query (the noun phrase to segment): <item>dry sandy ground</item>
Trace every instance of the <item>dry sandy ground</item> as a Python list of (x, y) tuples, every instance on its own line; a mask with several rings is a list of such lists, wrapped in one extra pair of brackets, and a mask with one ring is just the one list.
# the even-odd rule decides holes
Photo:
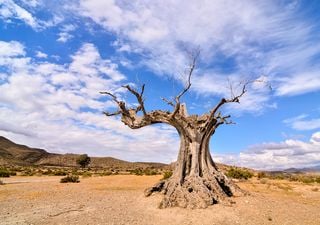
[(161, 195), (156, 195), (146, 198), (142, 195), (144, 188), (150, 186), (159, 180), (161, 176), (142, 176), (118, 175), (118, 176), (83, 178), (79, 184), (59, 184), (60, 177), (16, 177), (1, 179), (8, 184), (0, 186), (0, 224), (91, 224), (105, 224), (126, 225), (130, 224), (145, 225), (159, 224), (174, 225), (190, 224), (195, 225), (215, 224), (220, 225), (232, 224), (255, 225), (265, 224), (269, 225), (295, 225), (320, 224), (320, 185), (308, 185), (283, 181), (275, 181), (269, 180), (264, 185), (257, 180), (238, 183), (244, 189), (250, 191), (250, 196), (233, 198), (236, 203), (232, 206), (215, 205), (204, 209), (193, 210), (180, 208), (158, 209), (157, 206), (161, 199)]

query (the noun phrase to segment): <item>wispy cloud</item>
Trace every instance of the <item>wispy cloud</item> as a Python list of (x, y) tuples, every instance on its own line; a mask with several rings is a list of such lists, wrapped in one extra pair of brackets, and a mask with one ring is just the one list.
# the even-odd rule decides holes
[(40, 31), (45, 29), (56, 25), (63, 21), (63, 18), (60, 16), (48, 14), (51, 17), (44, 19), (42, 19), (37, 16), (35, 12), (36, 12), (38, 8), (43, 9), (42, 5), (45, 6), (45, 1), (31, 0), (13, 1), (15, 0), (0, 0), (0, 18), (7, 23), (11, 24), (15, 24), (17, 21), (22, 22), (29, 26), (36, 31)]
[(59, 38), (58, 37), (57, 41), (62, 42), (64, 43), (73, 38), (73, 35), (69, 33), (71, 32), (75, 30), (76, 30), (77, 27), (74, 25), (70, 24), (66, 24), (65, 26), (64, 24), (60, 30), (62, 31), (58, 34)]
[(310, 118), (309, 115), (306, 114), (302, 114), (302, 115), (284, 120), (283, 122), (288, 125), (292, 128), (296, 130), (301, 130), (299, 131), (307, 130), (311, 130), (320, 129), (320, 118)]
[[(115, 46), (121, 51), (139, 53), (144, 56), (142, 64), (148, 67), (156, 73), (162, 75), (170, 75), (181, 81), (181, 73), (187, 64), (187, 58), (184, 51), (184, 46), (202, 46), (202, 63), (213, 64), (215, 68), (201, 69), (193, 81), (194, 91), (211, 95), (221, 94), (221, 82), (227, 80), (227, 76), (250, 77), (268, 76), (269, 80), (272, 84), (276, 94), (281, 96), (302, 94), (320, 89), (319, 72), (319, 63), (314, 63), (315, 58), (320, 52), (320, 46), (317, 42), (318, 26), (303, 15), (304, 11), (297, 2), (285, 3), (277, 1), (222, 1), (206, 1), (201, 3), (194, 1), (173, 1), (167, 2), (155, 1), (151, 2), (139, 1), (127, 3), (117, 1), (81, 0), (77, 9), (79, 13), (91, 19), (106, 29), (117, 34), (118, 39)], [(243, 101), (248, 103), (243, 109), (251, 110), (247, 106), (251, 105), (254, 112), (276, 105), (270, 101), (270, 92), (253, 92)], [(104, 12), (103, 8), (109, 8), (108, 12)], [(211, 82), (203, 82), (207, 80)]]
[(21, 7), (12, 0), (1, 0), (0, 3), (1, 3), (0, 10), (0, 17), (8, 22), (9, 22), (13, 19), (16, 19), (21, 20), (30, 26), (35, 29), (38, 29), (40, 26), (36, 18), (29, 12), (25, 9)]

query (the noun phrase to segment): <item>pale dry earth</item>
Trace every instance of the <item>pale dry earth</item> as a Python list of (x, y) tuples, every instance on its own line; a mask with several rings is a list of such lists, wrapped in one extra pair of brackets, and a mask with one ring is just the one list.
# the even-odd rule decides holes
[(147, 198), (143, 194), (143, 190), (160, 180), (161, 176), (149, 176), (117, 175), (117, 176), (82, 178), (80, 183), (70, 184), (59, 184), (60, 177), (19, 177), (1, 178), (6, 184), (0, 186), (0, 225), (25, 224), (89, 224), (103, 224), (126, 225), (130, 224), (143, 225), (163, 224), (168, 225), (192, 225), (225, 225), (229, 224), (254, 225), (264, 224), (269, 225), (320, 225), (320, 184), (309, 185), (285, 181), (264, 180), (263, 182), (254, 179), (249, 181), (237, 183), (244, 189), (250, 192), (250, 196), (232, 198), (236, 203), (231, 207), (218, 204), (207, 208), (194, 210), (178, 208), (158, 209), (157, 206), (161, 199), (161, 195), (157, 194)]

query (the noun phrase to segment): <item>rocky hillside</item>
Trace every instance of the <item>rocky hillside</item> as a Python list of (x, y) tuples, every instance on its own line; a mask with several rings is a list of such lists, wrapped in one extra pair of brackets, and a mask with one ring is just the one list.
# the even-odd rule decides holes
[(0, 164), (8, 164), (27, 165), (31, 165), (36, 163), (40, 160), (50, 155), (51, 154), (42, 149), (32, 148), (29, 147), (24, 145), (20, 145), (13, 142), (1, 136), (0, 137)]
[[(0, 136), (0, 165), (13, 165), (28, 166), (32, 165), (53, 166), (71, 167), (76, 166), (76, 159), (80, 156), (76, 154), (58, 154), (50, 153), (43, 149), (31, 148), (27, 146), (23, 145), (17, 144), (4, 137)], [(158, 163), (138, 162), (130, 162), (110, 157), (91, 157), (91, 167), (97, 167), (123, 170), (141, 168), (155, 168), (162, 169), (169, 168), (167, 164)]]

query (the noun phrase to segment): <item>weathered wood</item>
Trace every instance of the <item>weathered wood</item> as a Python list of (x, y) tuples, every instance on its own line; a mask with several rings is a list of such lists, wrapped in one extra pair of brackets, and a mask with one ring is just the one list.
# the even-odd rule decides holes
[[(161, 192), (165, 195), (159, 207), (163, 208), (175, 206), (193, 208), (204, 208), (210, 205), (217, 203), (231, 204), (232, 202), (229, 197), (236, 195), (242, 195), (244, 192), (218, 169), (211, 157), (209, 147), (210, 138), (220, 125), (232, 123), (229, 119), (229, 115), (224, 116), (218, 111), (222, 106), (227, 103), (239, 102), (239, 100), (246, 92), (246, 85), (249, 83), (245, 83), (240, 94), (229, 99), (222, 98), (214, 108), (210, 112), (200, 116), (196, 115), (188, 115), (186, 104), (180, 102), (180, 98), (191, 88), (191, 76), (195, 67), (196, 58), (194, 58), (190, 67), (187, 86), (173, 101), (162, 99), (174, 108), (172, 112), (159, 110), (149, 112), (145, 109), (143, 97), (144, 87), (138, 92), (128, 85), (123, 86), (132, 94), (135, 95), (139, 105), (134, 108), (127, 108), (125, 102), (118, 100), (116, 96), (108, 92), (102, 92), (100, 93), (109, 95), (118, 106), (118, 111), (113, 113), (104, 112), (106, 116), (121, 115), (121, 120), (124, 124), (133, 129), (138, 129), (142, 127), (157, 123), (165, 123), (175, 127), (180, 137), (180, 148), (178, 157), (172, 177), (155, 185), (145, 191), (145, 195), (149, 196), (154, 192)], [(142, 111), (142, 116), (138, 115), (138, 111)]]

